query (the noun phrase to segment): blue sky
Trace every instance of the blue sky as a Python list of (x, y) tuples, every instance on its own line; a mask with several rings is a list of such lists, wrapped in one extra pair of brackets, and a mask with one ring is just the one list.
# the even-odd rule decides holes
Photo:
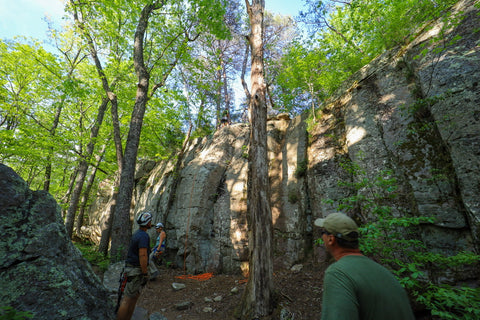
[(298, 16), (299, 11), (303, 9), (304, 1), (305, 0), (265, 0), (265, 4), (266, 10), (284, 15)]
[[(60, 26), (63, 13), (63, 0), (0, 0), (0, 39), (10, 39), (17, 35), (21, 35), (38, 39), (42, 39), (46, 38), (47, 24), (44, 20), (46, 16)], [(297, 16), (299, 11), (303, 5), (303, 0), (265, 0), (265, 5), (267, 10), (273, 12), (288, 15)]]
[(0, 39), (10, 39), (16, 35), (21, 35), (41, 39), (46, 37), (47, 23), (44, 21), (46, 16), (55, 22), (59, 25), (63, 14), (63, 0), (0, 0)]

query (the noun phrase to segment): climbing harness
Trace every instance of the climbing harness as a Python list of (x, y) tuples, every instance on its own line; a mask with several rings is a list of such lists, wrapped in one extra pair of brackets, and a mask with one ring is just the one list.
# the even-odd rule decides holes
[(125, 268), (123, 268), (120, 275), (119, 283), (118, 296), (117, 303), (115, 311), (117, 314), (120, 304), (123, 294), (125, 287), (128, 281), (127, 273), (125, 270)]

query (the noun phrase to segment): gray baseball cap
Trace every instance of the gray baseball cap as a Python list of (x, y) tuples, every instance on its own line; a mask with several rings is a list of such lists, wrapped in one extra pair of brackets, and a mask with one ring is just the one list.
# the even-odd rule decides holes
[(352, 241), (358, 239), (358, 227), (354, 220), (348, 216), (340, 212), (329, 214), (326, 218), (319, 218), (314, 221), (315, 226), (321, 227), (338, 238), (344, 239), (348, 241)]

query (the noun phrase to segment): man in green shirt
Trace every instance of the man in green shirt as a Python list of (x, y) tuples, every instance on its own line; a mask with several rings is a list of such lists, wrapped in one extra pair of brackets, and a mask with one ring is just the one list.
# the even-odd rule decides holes
[(329, 215), (324, 219), (317, 219), (314, 224), (321, 228), (322, 239), (326, 249), (334, 258), (336, 262), (329, 266), (325, 273), (323, 287), (323, 298), (321, 319), (349, 320), (360, 319), (365, 320), (370, 319), (409, 320), (414, 318), (406, 292), (390, 271), (363, 255), (358, 248), (358, 228), (354, 220), (342, 213), (334, 213)]

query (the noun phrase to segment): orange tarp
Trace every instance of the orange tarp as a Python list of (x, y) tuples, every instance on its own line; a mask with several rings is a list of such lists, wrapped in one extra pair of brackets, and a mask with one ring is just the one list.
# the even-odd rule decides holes
[(193, 275), (187, 275), (177, 276), (174, 278), (183, 279), (190, 279), (194, 280), (203, 281), (211, 279), (213, 277), (213, 273), (203, 273), (205, 274)]

